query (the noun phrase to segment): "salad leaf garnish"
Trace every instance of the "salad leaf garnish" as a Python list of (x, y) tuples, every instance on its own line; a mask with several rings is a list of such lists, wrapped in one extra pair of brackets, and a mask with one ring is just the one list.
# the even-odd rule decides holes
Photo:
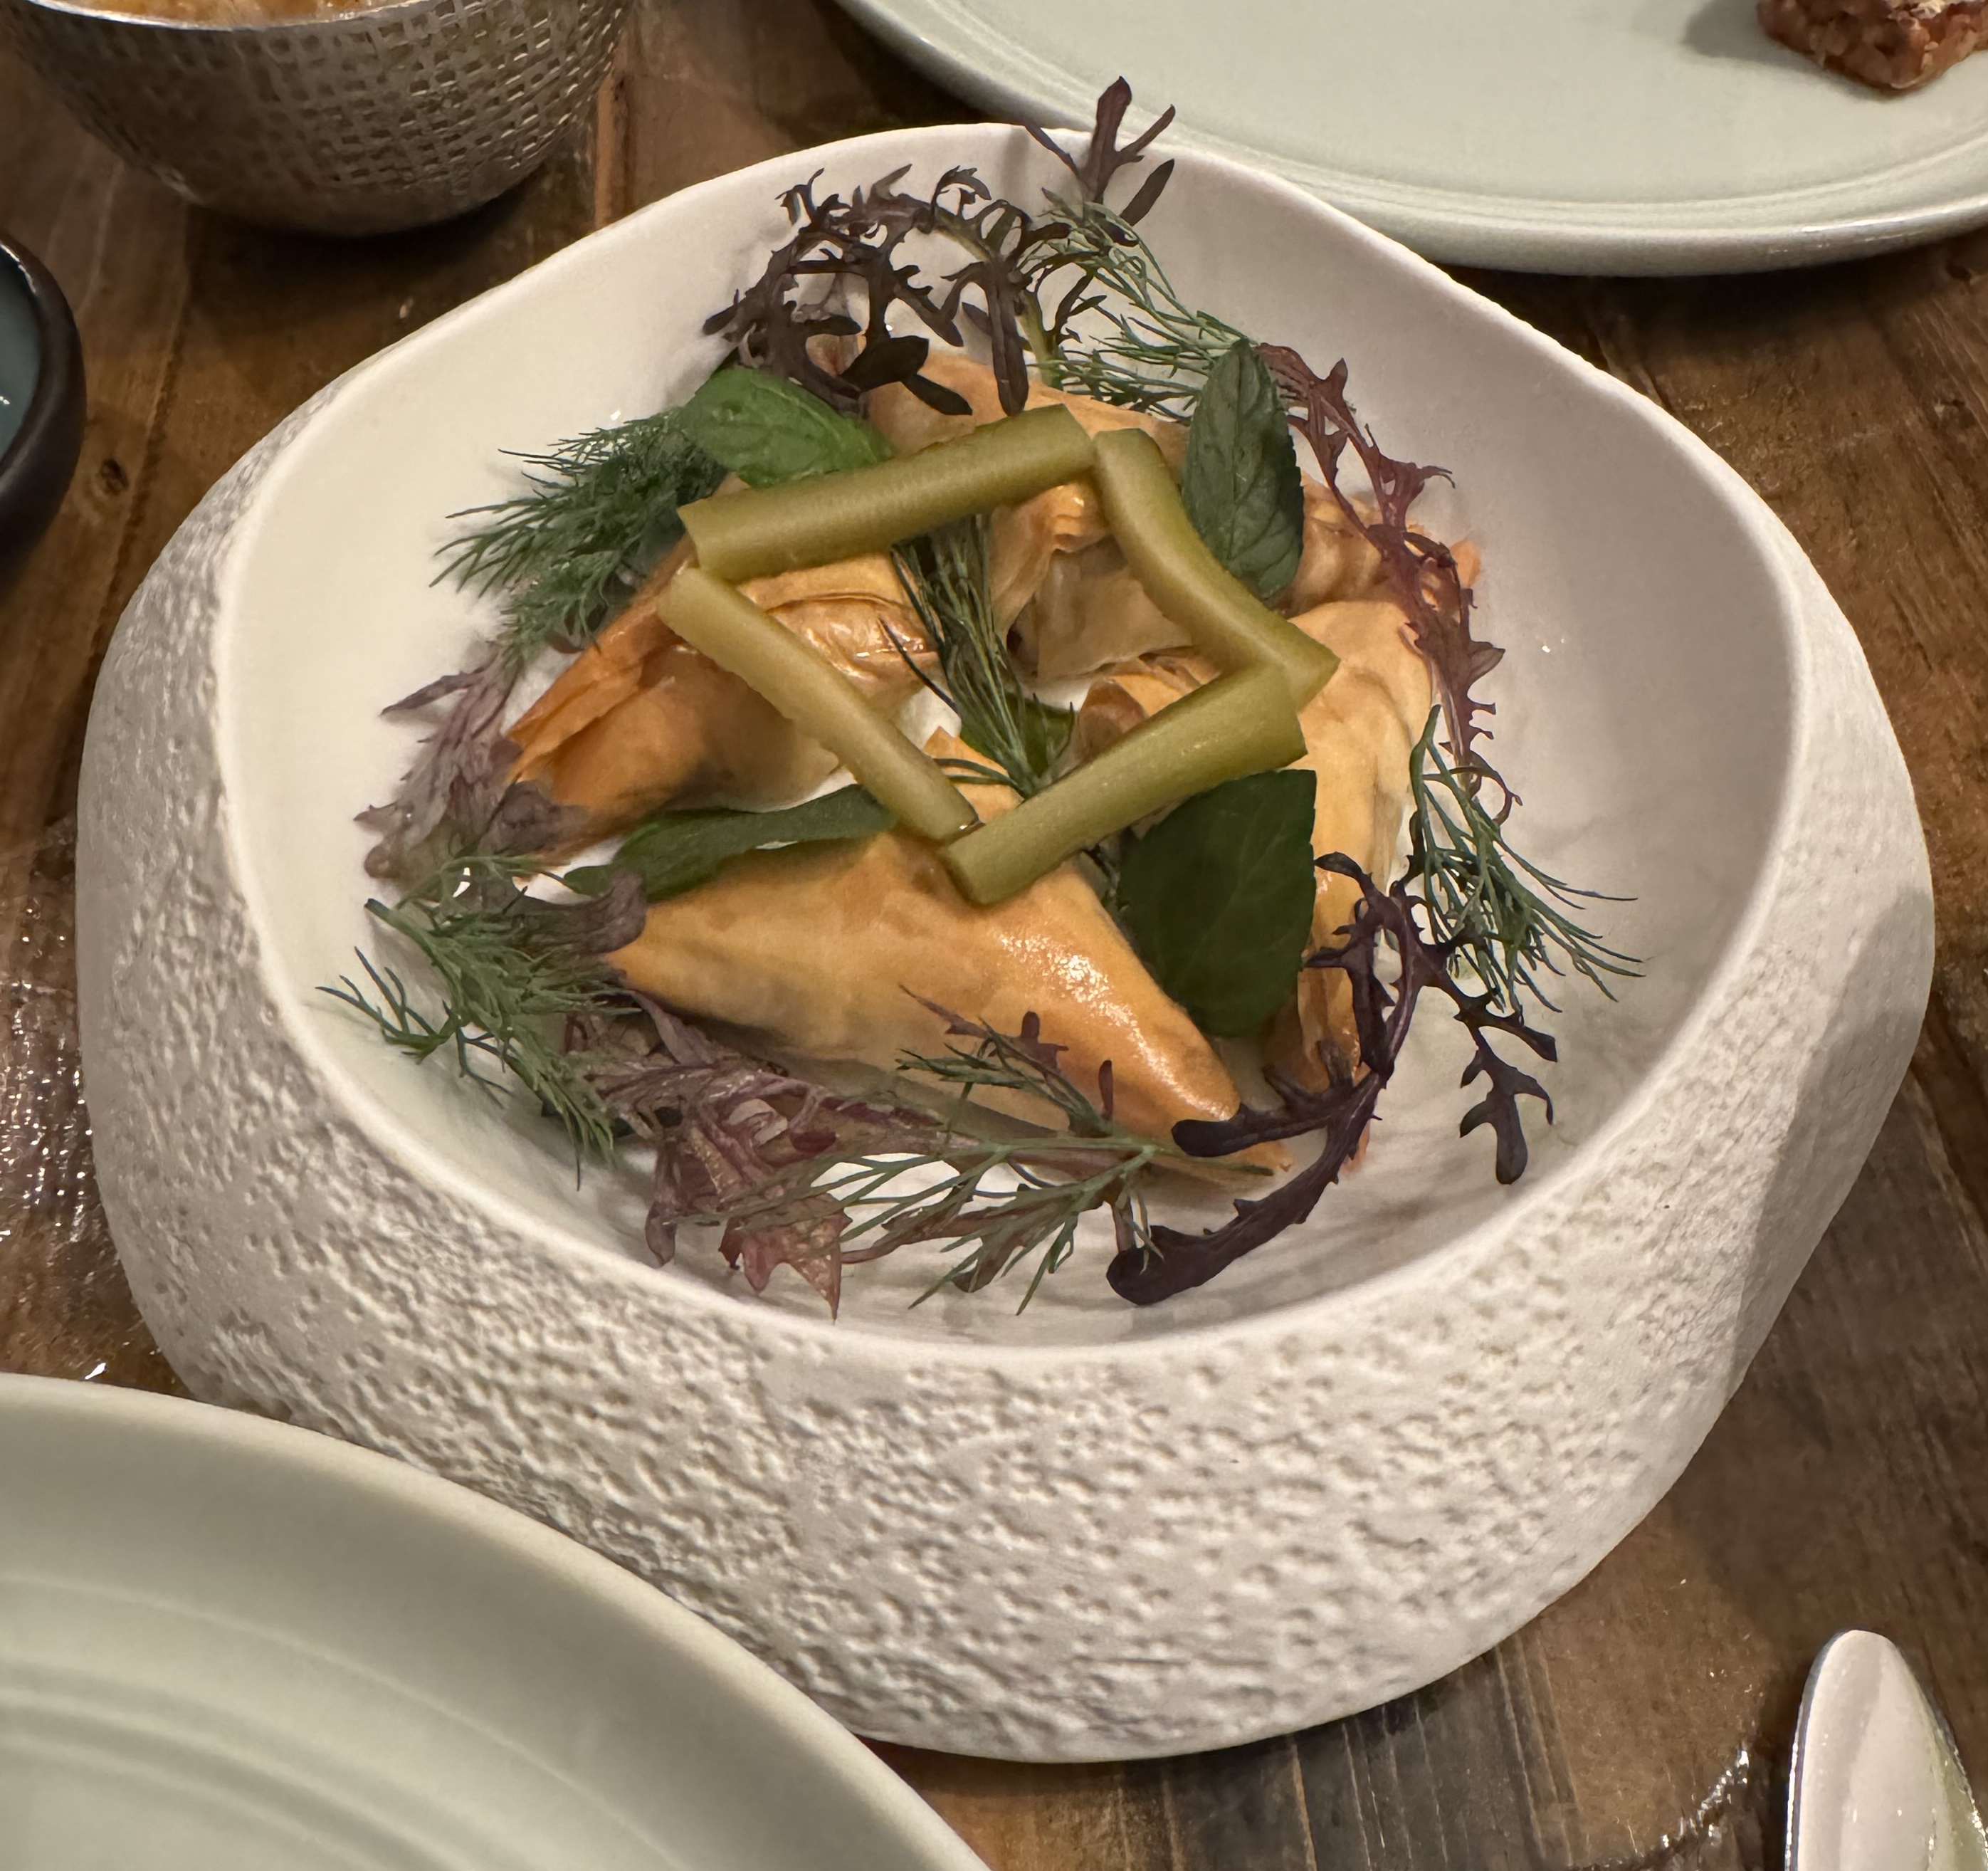
[(1289, 585), (1297, 573), (1303, 547), (1303, 488), (1282, 395), (1253, 343), (1240, 339), (1216, 361), (1195, 402), (1182, 480), (1182, 496), (1191, 520), (1216, 558), (1257, 597), (1268, 601)]
[(1126, 850), (1121, 861), (1116, 901), (1120, 917), (1159, 984), (1211, 1035), (1239, 1037), (1253, 1033), (1288, 999), (1304, 956), (1316, 897), (1311, 841), (1317, 778), (1309, 771), (1288, 769), (1231, 780), (1186, 800)]
[[(1070, 1078), (1032, 1014), (1013, 1035), (938, 1007), (950, 1042), (937, 1056), (906, 1057), (900, 1069), (952, 1095), (945, 1113), (847, 1097), (724, 1045), (627, 985), (602, 957), (638, 932), (645, 908), (634, 872), (617, 868), (601, 897), (563, 906), (526, 895), (519, 885), (530, 864), (473, 855), (445, 867), (393, 905), (369, 904), (371, 913), (432, 968), (442, 989), (440, 1013), (425, 1011), (392, 965), (360, 953), (363, 976), (323, 990), (367, 1017), (390, 1044), (421, 1061), (441, 1054), (465, 1076), (495, 1093), (484, 1065), (500, 1066), (566, 1128), (578, 1162), (604, 1156), (631, 1135), (657, 1152), (644, 1241), (659, 1263), (673, 1259), (683, 1225), (721, 1227), (720, 1253), (760, 1291), (780, 1264), (790, 1265), (835, 1309), (844, 1266), (926, 1241), (958, 1255), (936, 1282), (974, 1291), (1033, 1258), (1023, 1305), (1070, 1255), (1082, 1215), (1105, 1206), (1123, 1249), (1147, 1242), (1146, 1179), (1155, 1165), (1182, 1160), (1173, 1144), (1127, 1130), (1114, 1118), (1110, 1065), (1102, 1067), (1094, 1095)], [(984, 1133), (978, 1093), (1022, 1091), (1064, 1118), (1065, 1131)]]
[(709, 881), (729, 859), (769, 847), (864, 839), (893, 826), (894, 816), (864, 788), (852, 785), (789, 807), (761, 811), (718, 808), (658, 813), (630, 834), (610, 863), (570, 869), (562, 879), (569, 888), (583, 895), (596, 896), (610, 888), (617, 875), (631, 873), (638, 880), (644, 901), (657, 903)]
[[(1129, 82), (1121, 75), (1100, 93), (1095, 106), (1094, 125), (1084, 157), (1080, 163), (1036, 124), (1026, 125), (1030, 134), (1070, 171), (1087, 199), (1101, 201), (1117, 172), (1143, 161), (1144, 151), (1174, 122), (1175, 109), (1168, 106), (1138, 136), (1121, 147), (1117, 140), (1134, 94)], [(1170, 158), (1152, 171), (1122, 213), (1123, 220), (1136, 224), (1157, 201), (1175, 165)]]
[(683, 433), (713, 458), (756, 488), (873, 464), (892, 452), (882, 435), (863, 421), (839, 413), (800, 385), (763, 371), (730, 367), (715, 372), (680, 410), (679, 423)]
[[(844, 201), (838, 194), (816, 201), (813, 176), (780, 197), (794, 235), (772, 253), (759, 279), (705, 321), (704, 330), (725, 337), (738, 361), (791, 380), (834, 408), (853, 411), (862, 393), (888, 381), (901, 382), (931, 407), (952, 415), (972, 413), (964, 398), (921, 374), (931, 339), (890, 330), (890, 310), (901, 304), (935, 337), (952, 346), (961, 344), (957, 289), (944, 301), (898, 253), (908, 235), (931, 232), (937, 203), (948, 191), (984, 200), (989, 192), (969, 168), (948, 171), (928, 201), (895, 191), (908, 164)], [(860, 290), (867, 305), (865, 324), (814, 295), (816, 282), (840, 280)], [(863, 345), (840, 371), (830, 367), (818, 353), (816, 340), (860, 337)]]
[[(1433, 937), (1447, 944), (1452, 965), (1469, 970), (1504, 1012), (1522, 1016), (1525, 992), (1552, 1007), (1538, 973), (1579, 974), (1608, 994), (1609, 978), (1636, 975), (1636, 959), (1608, 946), (1573, 919), (1581, 901), (1619, 901), (1554, 878), (1512, 848), (1506, 822), (1520, 800), (1482, 751), (1490, 731), (1478, 718), (1496, 712), (1474, 694), (1474, 685), (1500, 663), (1504, 651), (1473, 634), (1474, 596), (1449, 547), (1412, 523), (1412, 509), (1424, 488), (1449, 471), (1389, 457), (1348, 401), (1344, 360), (1322, 377), (1289, 347), (1263, 346), (1260, 354), (1319, 463), (1328, 491), (1351, 525), (1374, 547), (1431, 676), (1439, 705), (1411, 757), (1411, 866)], [(1371, 509), (1349, 497), (1340, 482), (1341, 464), (1350, 448), (1372, 489)], [(1447, 751), (1435, 745), (1437, 720), (1444, 726)]]
[[(810, 1184), (828, 1161), (871, 1149), (927, 1150), (940, 1128), (923, 1113), (847, 1098), (722, 1044), (647, 997), (631, 996), (646, 1029), (647, 1044), (628, 1050), (599, 1078), (603, 1101), (655, 1151), (651, 1199), (644, 1226), (645, 1243), (660, 1265), (674, 1259), (681, 1226), (706, 1223), (722, 1226), (718, 1251), (757, 1293), (764, 1291), (779, 1265), (790, 1266), (836, 1311), (839, 1306), (848, 1212)], [(766, 1199), (772, 1190), (794, 1192), (784, 1204)]]
[(357, 814), (357, 822), (377, 836), (364, 861), (369, 875), (412, 884), (428, 878), (442, 861), (466, 847), (501, 853), (539, 849), (558, 842), (568, 817), (538, 789), (516, 784), (509, 777), (517, 750), (503, 734), (503, 715), (519, 672), (501, 645), (489, 644), (470, 668), (430, 682), (381, 711), (388, 716), (421, 715), (438, 709), (441, 714), (392, 798)]
[[(952, 1088), (956, 1095), (943, 1118), (906, 1109), (856, 1105), (791, 1081), (763, 1099), (786, 1123), (773, 1147), (706, 1149), (683, 1132), (704, 1118), (688, 1103), (678, 1122), (658, 1124), (658, 1207), (651, 1211), (651, 1244), (666, 1258), (679, 1224), (723, 1226), (726, 1254), (753, 1274), (752, 1247), (793, 1262), (834, 1304), (842, 1267), (928, 1241), (958, 1257), (925, 1295), (948, 1284), (972, 1292), (1033, 1259), (1035, 1268), (1019, 1302), (1025, 1308), (1046, 1277), (1070, 1259), (1082, 1215), (1098, 1206), (1109, 1209), (1121, 1251), (1144, 1251), (1149, 1236), (1144, 1185), (1155, 1165), (1182, 1160), (1174, 1145), (1123, 1128), (1113, 1116), (1110, 1067), (1101, 1069), (1095, 1095), (1069, 1077), (1033, 1013), (1011, 1034), (927, 1002), (945, 1022), (949, 1044), (939, 1055), (905, 1057), (900, 1071)], [(1022, 1091), (1062, 1114), (1067, 1128), (1060, 1134), (982, 1135), (976, 1092)], [(671, 1037), (671, 1017), (657, 1009), (662, 1043), (652, 1058), (692, 1045), (744, 1073), (747, 1063), (678, 1023), (681, 1039)], [(654, 1095), (666, 1106), (676, 1083), (670, 1064), (659, 1063)], [(791, 1117), (796, 1094), (806, 1091), (813, 1101)], [(610, 1100), (626, 1105), (627, 1093), (610, 1090)]]
[[(898, 190), (908, 164), (852, 193), (816, 199), (813, 177), (782, 195), (793, 236), (773, 253), (760, 279), (706, 321), (705, 330), (724, 335), (739, 360), (793, 380), (837, 408), (854, 408), (862, 392), (898, 381), (933, 408), (955, 415), (970, 413), (964, 398), (921, 374), (932, 340), (959, 346), (962, 319), (986, 339), (1003, 409), (1013, 414), (1026, 405), (1031, 359), (1054, 382), (1058, 357), (1078, 315), (1103, 303), (1091, 289), (1101, 273), (1117, 270), (1113, 249), (1129, 239), (1144, 255), (1131, 229), (1155, 205), (1174, 167), (1171, 161), (1156, 166), (1121, 211), (1107, 208), (1103, 196), (1119, 171), (1141, 162), (1147, 147), (1173, 120), (1171, 108), (1124, 146), (1117, 140), (1132, 93), (1121, 77), (1099, 97), (1093, 135), (1080, 161), (1033, 126), (1030, 132), (1064, 164), (1077, 185), (1073, 197), (1048, 196), (1055, 218), (1043, 221), (997, 195), (972, 166), (949, 168), (925, 197)], [(900, 259), (901, 242), (912, 235), (943, 235), (965, 252), (965, 264), (943, 277), (944, 296)], [(860, 293), (867, 307), (865, 323), (815, 294), (823, 279)], [(839, 371), (830, 367), (816, 340), (861, 338), (860, 347)], [(903, 305), (930, 336), (891, 332), (888, 317), (893, 305)], [(1173, 302), (1187, 332), (1219, 331), (1225, 345), (1238, 334), (1212, 320), (1202, 323)], [(1053, 315), (1044, 310), (1052, 280), (1061, 296)]]

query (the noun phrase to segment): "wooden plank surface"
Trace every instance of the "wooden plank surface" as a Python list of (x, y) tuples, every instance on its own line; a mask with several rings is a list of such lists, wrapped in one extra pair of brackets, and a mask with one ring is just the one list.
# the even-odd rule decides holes
[[(1929, 831), (1940, 919), (1936, 994), (1918, 1057), (1875, 1153), (1730, 1409), (1673, 1493), (1594, 1574), (1526, 1630), (1439, 1685), (1351, 1720), (1230, 1753), (1124, 1766), (1043, 1769), (884, 1751), (997, 1871), (1241, 1871), (1662, 1866), (1752, 1871), (1779, 1862), (1780, 1780), (1802, 1675), (1820, 1642), (1845, 1625), (1871, 1624), (1901, 1640), (1936, 1687), (1969, 1760), (1988, 1765), (1988, 235), (1885, 260), (1763, 279), (1624, 283), (1472, 276), (1471, 283), (1665, 405), (1749, 475), (1813, 556), (1857, 628), (1899, 729)], [(822, 0), (646, 0), (595, 117), (538, 180), (450, 228), (359, 244), (252, 232), (186, 208), (82, 136), (29, 75), (0, 53), (0, 222), (46, 258), (76, 304), (91, 371), (91, 417), (82, 465), (61, 518), (0, 611), (0, 1367), (165, 1386), (173, 1381), (129, 1308), (94, 1199), (75, 1063), (68, 871), (75, 773), (90, 682), (112, 624), (148, 562), (215, 476), (304, 397), (372, 350), (610, 218), (702, 177), (840, 134), (971, 113), (897, 63)]]

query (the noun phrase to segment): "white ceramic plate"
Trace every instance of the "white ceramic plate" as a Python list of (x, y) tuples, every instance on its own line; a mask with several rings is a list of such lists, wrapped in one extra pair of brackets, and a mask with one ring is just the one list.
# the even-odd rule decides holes
[(0, 1375), (0, 1864), (13, 1871), (980, 1871), (976, 1858), (869, 1751), (739, 1649), (624, 1572), (517, 1514), (404, 1466), (303, 1430), (170, 1399)]
[(1123, 73), (1148, 113), (1172, 102), (1181, 113), (1177, 140), (1270, 169), (1438, 260), (1526, 270), (1606, 274), (1737, 271), (1795, 265), (1907, 245), (1988, 221), (1988, 56), (1969, 62), (1916, 95), (1889, 98), (1821, 69), (1760, 33), (1750, 0), (844, 0), (857, 15), (956, 90), (1004, 115), (1088, 125), (1097, 93)]
[(1019, 1318), (1000, 1289), (910, 1307), (935, 1263), (910, 1253), (852, 1272), (840, 1324), (794, 1279), (755, 1301), (708, 1248), (658, 1271), (641, 1251), (638, 1176), (574, 1177), (556, 1132), (401, 1055), (316, 990), (370, 941), (356, 806), (389, 793), (415, 731), (377, 709), (461, 659), (487, 613), (431, 577), (451, 513), (516, 486), (503, 456), (681, 398), (716, 360), (696, 329), (783, 235), (778, 192), (815, 169), (844, 190), (908, 163), (914, 187), (967, 160), (1012, 195), (1046, 180), (1050, 160), (1016, 129), (984, 126), (891, 133), (784, 159), (671, 197), (407, 340), (301, 411), (215, 489), (146, 580), (105, 664), (86, 750), (79, 870), (83, 1037), (101, 1185), (133, 1287), (174, 1365), (203, 1396), (253, 1401), (401, 1454), (527, 1509), (666, 1585), (865, 1733), (969, 1752), (1103, 1758), (1217, 1745), (1325, 1719), (1432, 1679), (1515, 1628), (1595, 1561), (1658, 1498), (1709, 1427), (1868, 1148), (1911, 1051), (1931, 960), (1925, 863), (1904, 766), (1853, 635), (1780, 527), (1731, 472), (1662, 412), (1314, 198), (1217, 158), (1187, 154), (1149, 229), (1181, 289), (1246, 328), (1351, 364), (1353, 398), (1393, 449), (1456, 471), (1455, 523), (1482, 543), (1499, 760), (1521, 794), (1529, 851), (1554, 871), (1636, 899), (1607, 910), (1607, 933), (1651, 963), (1619, 1003), (1564, 996), (1554, 1128), (1516, 1188), (1496, 1186), (1486, 1136), (1458, 1137), (1466, 1046), (1448, 1022), (1420, 1022), (1370, 1158), (1303, 1227), (1162, 1307), (1128, 1308), (1104, 1286), (1105, 1226)]

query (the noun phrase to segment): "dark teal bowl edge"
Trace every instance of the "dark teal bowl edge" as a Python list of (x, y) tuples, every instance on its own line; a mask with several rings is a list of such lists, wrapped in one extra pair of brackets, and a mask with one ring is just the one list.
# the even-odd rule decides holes
[(86, 408), (86, 379), (80, 342), (70, 309), (52, 276), (32, 253), (0, 234), (0, 266), (15, 271), (25, 286), (39, 333), (41, 354), (35, 387), (21, 426), (0, 458), (0, 594), (4, 594), (59, 509), (73, 477), (82, 445)]

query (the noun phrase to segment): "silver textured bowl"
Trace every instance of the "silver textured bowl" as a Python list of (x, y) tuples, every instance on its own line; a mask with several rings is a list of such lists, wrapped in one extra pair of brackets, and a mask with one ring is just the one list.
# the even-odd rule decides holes
[(0, 0), (0, 28), (85, 125), (123, 156), (196, 202), (259, 222), (326, 232), (359, 235), (411, 227), (459, 214), (491, 199), (538, 166), (601, 82), (631, 0), (415, 0), (331, 18), (224, 25), (161, 20), (44, 0)]

